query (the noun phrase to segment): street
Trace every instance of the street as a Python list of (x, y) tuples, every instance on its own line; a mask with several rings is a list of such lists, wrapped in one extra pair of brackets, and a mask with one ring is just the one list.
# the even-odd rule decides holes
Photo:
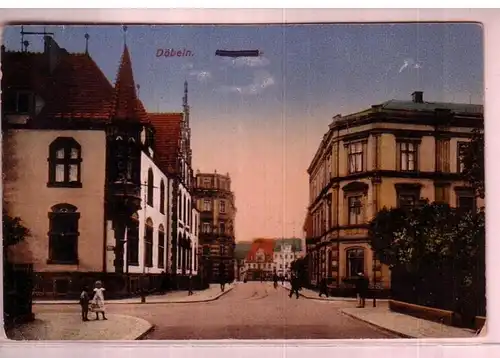
[[(288, 297), (289, 291), (281, 287), (274, 289), (272, 283), (249, 282), (237, 284), (233, 290), (215, 301), (202, 303), (118, 304), (107, 303), (107, 309), (109, 313), (130, 315), (142, 318), (155, 325), (155, 329), (144, 338), (150, 340), (219, 339), (338, 339), (361, 338), (398, 338), (366, 324), (342, 314), (339, 309), (354, 306), (354, 302), (341, 301), (337, 302), (319, 301), (301, 297), (297, 299)], [(74, 312), (78, 315), (79, 305), (35, 305), (35, 312)]]

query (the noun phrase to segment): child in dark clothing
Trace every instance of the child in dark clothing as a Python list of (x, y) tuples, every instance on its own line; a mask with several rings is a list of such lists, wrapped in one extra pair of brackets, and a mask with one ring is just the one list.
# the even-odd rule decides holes
[(84, 287), (81, 293), (79, 302), (81, 307), (82, 321), (88, 321), (88, 315), (90, 298), (88, 292), (88, 288)]

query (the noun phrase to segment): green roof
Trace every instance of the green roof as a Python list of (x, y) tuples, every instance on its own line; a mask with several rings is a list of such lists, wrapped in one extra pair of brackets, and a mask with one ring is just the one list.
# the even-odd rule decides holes
[(281, 251), (281, 245), (292, 245), (292, 250), (297, 251), (302, 251), (302, 240), (298, 238), (285, 238), (283, 239), (276, 239), (275, 244), (274, 251), (277, 252)]
[(252, 246), (252, 242), (246, 241), (242, 241), (240, 242), (236, 242), (235, 244), (234, 255), (236, 259), (245, 259)]

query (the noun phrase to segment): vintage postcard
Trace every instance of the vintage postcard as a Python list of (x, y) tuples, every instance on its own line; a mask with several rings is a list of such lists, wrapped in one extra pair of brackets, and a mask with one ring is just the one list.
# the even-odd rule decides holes
[(10, 25), (4, 29), (1, 52), (1, 102), (3, 165), (4, 322), (7, 336), (14, 340), (140, 340), (436, 338), (469, 338), (478, 335), (486, 321), (485, 274), (484, 103), (483, 27), (475, 23), (413, 23), (357, 24), (261, 25)]

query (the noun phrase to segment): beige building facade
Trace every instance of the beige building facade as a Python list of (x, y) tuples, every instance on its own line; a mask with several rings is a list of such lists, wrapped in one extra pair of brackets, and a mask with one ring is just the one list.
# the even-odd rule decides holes
[[(68, 284), (64, 274), (74, 272), (100, 272), (105, 271), (104, 191), (105, 185), (105, 157), (106, 139), (104, 130), (29, 130), (19, 129), (10, 131), (4, 138), (4, 201), (8, 212), (21, 218), (23, 223), (30, 230), (31, 236), (11, 249), (9, 256), (13, 263), (32, 263), (34, 271), (43, 276), (56, 278), (46, 281), (49, 285)], [(51, 291), (54, 287), (48, 287), (46, 291)]]
[(234, 226), (236, 214), (235, 198), (234, 194), (231, 190), (231, 179), (229, 174), (224, 175), (216, 173), (202, 173), (198, 171), (195, 180), (195, 188), (196, 206), (200, 213), (199, 238), (201, 255), (204, 265), (204, 270), (208, 280), (212, 282), (218, 280), (223, 270), (227, 278), (232, 281), (234, 278), (234, 271), (235, 259), (234, 255), (235, 243), (235, 233)]
[(413, 206), (423, 199), (446, 203), (455, 206), (477, 207), (484, 204), (476, 199), (472, 188), (461, 179), (460, 150), (471, 139), (472, 129), (483, 127), (483, 107), (477, 105), (423, 102), (423, 92), (415, 92), (411, 101), (400, 101), (392, 100), (355, 114), (334, 117), (308, 170), (310, 178), (310, 199), (306, 229), (309, 277), (312, 285), (317, 285), (321, 279), (327, 278), (331, 286), (341, 288), (344, 280), (352, 277), (359, 272), (364, 272), (370, 279), (371, 284), (381, 289), (390, 289), (390, 270), (373, 256), (368, 237), (368, 223), (383, 207)]

